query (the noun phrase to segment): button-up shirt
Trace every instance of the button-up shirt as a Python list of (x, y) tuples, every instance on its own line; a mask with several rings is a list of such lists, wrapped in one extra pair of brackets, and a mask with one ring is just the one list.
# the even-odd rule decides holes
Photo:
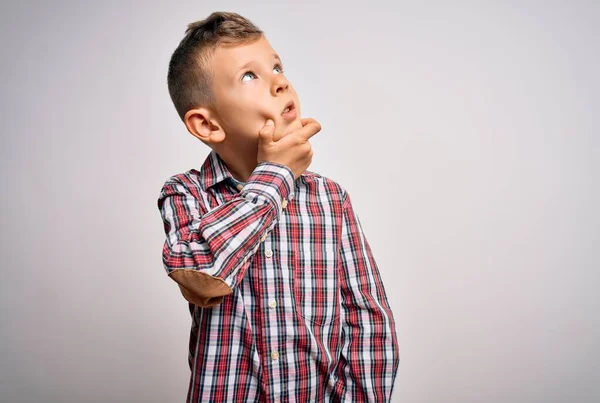
[(395, 323), (377, 265), (347, 191), (333, 180), (308, 170), (296, 179), (288, 166), (272, 162), (260, 162), (245, 183), (235, 180), (218, 153), (211, 151), (199, 171), (194, 169), (169, 177), (162, 188), (158, 200), (166, 237), (162, 251), (162, 259), (168, 276), (177, 283), (183, 296), (187, 300), (192, 320), (188, 361), (191, 371), (186, 402), (389, 402), (399, 362)]

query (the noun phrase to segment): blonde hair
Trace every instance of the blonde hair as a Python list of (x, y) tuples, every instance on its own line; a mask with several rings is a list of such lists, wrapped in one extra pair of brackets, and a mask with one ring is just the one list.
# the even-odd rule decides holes
[(183, 122), (186, 112), (199, 106), (215, 107), (215, 97), (213, 89), (213, 72), (210, 67), (210, 58), (218, 46), (250, 43), (260, 38), (264, 33), (249, 20), (239, 14), (231, 12), (214, 12), (205, 19), (188, 24), (185, 35), (172, 55), (169, 64), (167, 79), (168, 89), (171, 99), (180, 118)]

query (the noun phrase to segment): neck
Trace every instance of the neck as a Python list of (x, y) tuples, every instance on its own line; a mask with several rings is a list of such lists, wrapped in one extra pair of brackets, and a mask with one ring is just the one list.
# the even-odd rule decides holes
[(248, 179), (257, 166), (257, 144), (256, 148), (248, 147), (249, 146), (235, 148), (231, 147), (215, 150), (219, 155), (227, 168), (236, 180), (244, 183), (248, 181)]

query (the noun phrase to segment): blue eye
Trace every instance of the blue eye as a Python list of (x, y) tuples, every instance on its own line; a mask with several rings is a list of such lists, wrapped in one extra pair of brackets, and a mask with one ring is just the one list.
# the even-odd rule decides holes
[[(255, 76), (256, 78), (256, 76), (251, 70), (246, 72), (241, 76), (242, 81), (244, 81), (244, 77), (249, 74), (251, 74)], [(278, 64), (275, 64), (274, 68), (280, 68), (278, 69), (282, 72), (280, 74), (284, 72), (283, 66), (281, 64), (277, 63)]]

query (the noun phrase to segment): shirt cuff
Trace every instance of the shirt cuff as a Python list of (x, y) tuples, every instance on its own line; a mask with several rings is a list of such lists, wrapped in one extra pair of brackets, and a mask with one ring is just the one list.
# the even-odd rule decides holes
[(244, 197), (252, 199), (263, 198), (273, 205), (279, 211), (281, 211), (283, 200), (294, 197), (294, 181), (293, 171), (287, 166), (279, 163), (264, 161), (258, 164), (248, 179), (241, 192)]

